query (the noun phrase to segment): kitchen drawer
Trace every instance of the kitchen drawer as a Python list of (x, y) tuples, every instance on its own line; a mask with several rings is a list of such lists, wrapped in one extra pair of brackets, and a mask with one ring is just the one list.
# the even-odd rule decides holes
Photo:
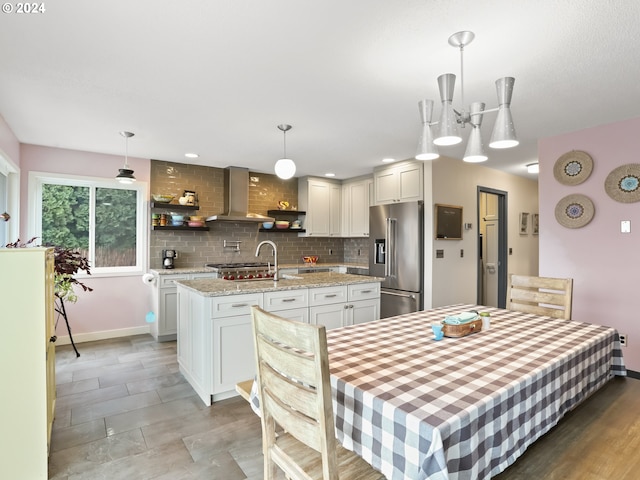
[(309, 289), (309, 306), (325, 305), (339, 303), (347, 303), (347, 286), (332, 286), (330, 287), (313, 288)]
[(211, 318), (217, 318), (251, 314), (251, 305), (256, 305), (262, 308), (263, 302), (263, 296), (262, 292), (257, 294), (248, 294), (232, 295), (213, 298), (211, 304)]
[(174, 275), (159, 275), (159, 288), (166, 288), (175, 287), (175, 282), (178, 281), (188, 280), (188, 275), (184, 274), (178, 274)]
[(194, 273), (189, 275), (189, 279), (213, 279), (217, 278), (217, 273), (211, 272), (205, 272), (201, 273)]
[(368, 299), (372, 299), (380, 297), (380, 282), (372, 282), (374, 283), (354, 284), (348, 285), (348, 301), (355, 301)]
[(268, 311), (273, 311), (284, 310), (303, 307), (308, 307), (309, 290), (305, 288), (304, 289), (288, 290), (268, 292), (264, 292), (264, 309)]

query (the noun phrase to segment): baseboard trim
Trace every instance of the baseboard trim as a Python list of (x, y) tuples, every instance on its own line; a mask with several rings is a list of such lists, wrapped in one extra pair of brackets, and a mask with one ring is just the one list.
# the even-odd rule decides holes
[(627, 376), (631, 378), (638, 379), (640, 380), (640, 372), (633, 371), (631, 370), (627, 370)]
[[(80, 343), (100, 340), (123, 337), (150, 333), (150, 327), (147, 325), (144, 326), (104, 331), (84, 333), (74, 334), (72, 332), (74, 343), (78, 344)], [(67, 345), (71, 344), (70, 337), (66, 335), (57, 337), (56, 345)]]

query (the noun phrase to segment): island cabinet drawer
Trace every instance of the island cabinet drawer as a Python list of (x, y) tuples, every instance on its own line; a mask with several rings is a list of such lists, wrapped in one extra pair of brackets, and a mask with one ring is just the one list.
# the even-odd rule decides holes
[(217, 297), (213, 297), (211, 301), (211, 319), (250, 314), (252, 305), (263, 306), (263, 296), (262, 292), (257, 294), (248, 294), (232, 295)]
[(347, 285), (342, 286), (337, 286), (314, 288), (309, 288), (309, 305), (312, 306), (325, 305), (339, 303), (347, 303)]
[(176, 275), (159, 275), (159, 284), (160, 288), (165, 288), (176, 287), (175, 282), (180, 281), (188, 280), (189, 276), (185, 274), (183, 275), (178, 274)]
[(380, 297), (380, 283), (376, 282), (372, 283), (354, 284), (348, 285), (348, 297), (349, 301), (353, 301), (370, 299), (374, 299)]
[(308, 289), (302, 289), (266, 292), (264, 294), (264, 309), (268, 311), (275, 311), (282, 310), (305, 307), (308, 307), (309, 301)]

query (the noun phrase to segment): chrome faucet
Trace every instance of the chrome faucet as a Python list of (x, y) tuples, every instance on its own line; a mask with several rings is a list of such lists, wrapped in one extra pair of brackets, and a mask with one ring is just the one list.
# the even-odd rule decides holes
[(263, 244), (268, 244), (272, 247), (274, 255), (274, 272), (273, 281), (276, 282), (278, 281), (278, 258), (277, 247), (274, 241), (266, 240), (261, 242), (257, 246), (255, 256), (258, 257), (261, 248)]

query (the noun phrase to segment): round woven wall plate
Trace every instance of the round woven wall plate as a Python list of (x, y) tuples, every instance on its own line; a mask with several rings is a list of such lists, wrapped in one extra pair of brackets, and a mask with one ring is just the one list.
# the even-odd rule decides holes
[(605, 190), (608, 195), (616, 201), (624, 203), (631, 203), (640, 201), (640, 164), (627, 164), (616, 168), (610, 172), (605, 181)]
[(555, 210), (555, 216), (558, 223), (568, 228), (579, 228), (585, 226), (592, 220), (595, 211), (593, 202), (587, 196), (580, 194), (572, 194), (561, 199), (557, 204)]
[(554, 166), (554, 176), (559, 183), (566, 185), (577, 185), (585, 181), (590, 175), (593, 169), (593, 160), (590, 155), (583, 151), (574, 150), (561, 155), (557, 160)]

